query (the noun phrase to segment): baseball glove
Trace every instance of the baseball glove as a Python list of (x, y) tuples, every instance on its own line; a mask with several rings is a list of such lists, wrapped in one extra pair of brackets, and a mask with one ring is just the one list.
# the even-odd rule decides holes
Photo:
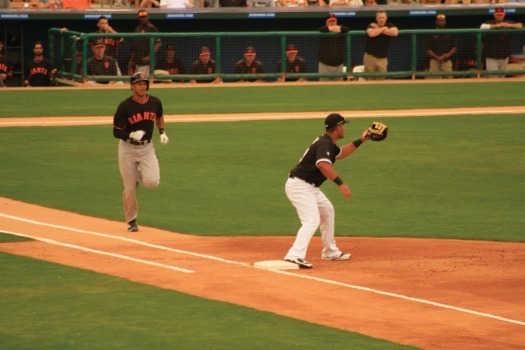
[(388, 126), (382, 123), (374, 121), (367, 130), (366, 134), (366, 138), (372, 141), (380, 141), (384, 140), (387, 136), (388, 132)]

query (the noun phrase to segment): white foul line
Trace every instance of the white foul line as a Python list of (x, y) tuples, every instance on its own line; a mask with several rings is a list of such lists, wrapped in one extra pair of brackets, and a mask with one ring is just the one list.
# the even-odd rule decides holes
[[(268, 270), (266, 271), (294, 277), (301, 278), (338, 286), (372, 293), (423, 304), (430, 305), (437, 307), (497, 320), (522, 326), (525, 326), (525, 321), (511, 319), (491, 314), (472, 310), (432, 301), (379, 290), (375, 289), (312, 276), (303, 275), (286, 271), (278, 270)], [(38, 225), (51, 227), (108, 238), (119, 240), (168, 251), (190, 255), (236, 265), (253, 268), (250, 264), (224, 259), (212, 256), (167, 247), (127, 238), (78, 229), (70, 227), (51, 224), (27, 219), (0, 213), (0, 217), (6, 218)], [(136, 259), (129, 257), (90, 249), (41, 238), (37, 238), (22, 234), (12, 233), (13, 234), (35, 239), (54, 244), (62, 245), (79, 249), (122, 258), (149, 264), (160, 267), (184, 270), (184, 269), (169, 266), (145, 260)], [(196, 271), (187, 270), (182, 272), (192, 273)], [(11, 233), (6, 231), (2, 230), (2, 232)]]
[(180, 272), (187, 273), (194, 273), (195, 271), (174, 266), (157, 263), (152, 261), (139, 259), (124, 255), (102, 251), (71, 244), (60, 242), (50, 239), (42, 238), (20, 233), (1, 230), (4, 232), (10, 234), (29, 238), (51, 244), (66, 247), (97, 254), (109, 256), (122, 259), (140, 263), (173, 270)]

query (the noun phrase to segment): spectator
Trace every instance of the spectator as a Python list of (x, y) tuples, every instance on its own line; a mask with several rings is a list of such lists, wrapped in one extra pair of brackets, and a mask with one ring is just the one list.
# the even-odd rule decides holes
[[(302, 73), (306, 73), (306, 63), (302, 57), (298, 56), (298, 50), (294, 44), (287, 45), (286, 54), (287, 59), (286, 62), (285, 73)], [(293, 78), (289, 77), (285, 74), (277, 79), (278, 82), (292, 81), (301, 82), (307, 81), (307, 78)], [(282, 67), (282, 60), (279, 60), (277, 66), (277, 71), (281, 73)]]
[[(199, 59), (195, 61), (192, 65), (191, 69), (190, 74), (196, 75), (203, 74), (211, 74), (215, 73), (215, 61), (211, 58), (211, 54), (209, 49), (205, 46), (200, 48)], [(217, 83), (221, 82), (220, 76), (212, 79), (200, 80), (194, 79), (190, 80), (190, 83), (197, 83), (195, 82), (204, 83)]]
[(38, 3), (37, 8), (42, 9), (49, 9), (62, 8), (62, 1), (60, 0), (39, 0)]
[[(484, 35), (483, 36), (483, 48), (486, 58), (486, 67), (487, 71), (505, 71), (507, 68), (511, 51), (511, 43), (512, 35), (508, 33), (496, 34), (489, 33)], [(523, 28), (523, 24), (520, 22), (514, 22), (509, 20), (505, 20), (505, 10), (500, 7), (495, 10), (493, 15), (494, 19), (486, 22), (481, 25), (480, 29), (484, 30), (513, 29), (518, 29)], [(505, 75), (489, 75), (490, 78), (503, 77)]]
[[(326, 18), (326, 25), (319, 28), (319, 31), (326, 33), (333, 33), (336, 35), (320, 38), (319, 61), (319, 73), (343, 73), (343, 68), (344, 62), (346, 34), (349, 30), (349, 27), (338, 25), (336, 16), (333, 14), (329, 14)], [(337, 77), (333, 78), (329, 77), (321, 77), (319, 81), (342, 81), (344, 77)]]
[(219, 7), (246, 7), (246, 0), (218, 0), (219, 2)]
[[(102, 38), (105, 46), (105, 55), (114, 58), (118, 63), (119, 51), (119, 45), (123, 42), (124, 38), (106, 37)], [(108, 18), (104, 16), (100, 16), (98, 19), (97, 24), (98, 31), (96, 33), (100, 34), (109, 33), (114, 34), (119, 33), (110, 26)], [(97, 42), (99, 38), (94, 40)]]
[(330, 0), (329, 2), (329, 6), (343, 6), (348, 7), (363, 6), (363, 4), (362, 0)]
[(306, 6), (306, 0), (278, 0), (278, 2), (279, 6), (284, 7), (302, 7)]
[[(451, 57), (456, 53), (457, 49), (455, 41), (453, 36), (449, 34), (433, 34), (426, 37), (425, 44), (425, 50), (430, 59), (429, 66), (429, 72), (433, 73), (452, 72), (453, 68), (453, 65)], [(443, 14), (438, 14), (436, 18), (436, 30), (445, 30), (446, 22), (446, 16)], [(434, 78), (452, 78), (452, 76), (437, 76)]]
[(7, 57), (3, 55), (3, 51), (4, 45), (3, 41), (0, 40), (0, 87), (5, 87), (7, 78), (12, 76), (12, 66)]
[(158, 7), (163, 8), (177, 8), (181, 9), (193, 7), (192, 2), (191, 4), (189, 0), (160, 0), (160, 3)]
[[(131, 57), (128, 66), (128, 73), (130, 75), (136, 71), (140, 71), (146, 75), (150, 74), (149, 37), (144, 39), (133, 39), (133, 43), (131, 51)], [(135, 28), (134, 33), (159, 33), (158, 29), (153, 24), (149, 22), (147, 10), (139, 10), (138, 15), (139, 25)], [(160, 39), (155, 39), (154, 53), (156, 53), (160, 47), (161, 44)]]
[(327, 3), (323, 0), (306, 0), (306, 5), (304, 6), (317, 6), (322, 7), (327, 6)]
[(273, 7), (277, 6), (275, 4), (276, 0), (248, 0), (246, 1), (247, 7), (256, 7), (260, 8), (269, 7)]
[[(87, 75), (92, 76), (118, 76), (119, 74), (116, 60), (113, 58), (105, 55), (105, 51), (106, 47), (103, 39), (100, 39), (92, 45), (93, 56), (87, 60)], [(85, 82), (88, 84), (115, 84), (116, 81), (89, 80)], [(119, 82), (121, 85), (122, 83), (120, 80)]]
[(41, 42), (38, 41), (34, 43), (33, 49), (33, 53), (34, 59), (27, 63), (25, 75), (24, 85), (33, 87), (38, 86), (51, 86), (51, 81), (55, 78), (57, 70), (54, 66), (52, 62), (45, 58), (43, 54), (44, 50)]
[(215, 8), (219, 7), (219, 5), (218, 0), (195, 0), (193, 1), (194, 7), (201, 8)]
[(376, 6), (377, 4), (376, 0), (365, 0), (364, 2), (364, 6)]
[[(376, 22), (369, 24), (367, 28), (367, 37), (363, 62), (366, 73), (379, 72), (387, 72), (388, 61), (387, 56), (389, 45), (392, 37), (398, 36), (398, 28), (390, 22), (387, 22), (388, 17), (386, 11), (377, 11), (375, 18)], [(383, 80), (385, 77), (368, 77), (367, 80)]]
[[(260, 61), (256, 60), (256, 53), (254, 48), (250, 46), (245, 49), (244, 58), (238, 61), (235, 66), (235, 74), (257, 74), (264, 73), (263, 65)], [(240, 82), (264, 82), (264, 79), (241, 79)]]
[(170, 75), (185, 74), (185, 70), (184, 65), (182, 61), (176, 57), (176, 52), (175, 48), (173, 44), (167, 44), (166, 55), (161, 58), (158, 63), (157, 69), (164, 71)]
[(10, 7), (10, 0), (0, 0), (0, 8), (5, 9), (9, 9)]

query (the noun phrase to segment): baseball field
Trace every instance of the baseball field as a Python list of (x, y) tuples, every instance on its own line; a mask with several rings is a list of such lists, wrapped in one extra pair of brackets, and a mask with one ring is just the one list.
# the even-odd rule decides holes
[[(117, 140), (112, 137), (112, 116), (119, 102), (131, 94), (128, 88), (3, 89), (0, 127), (2, 159), (0, 197), (0, 349), (406, 349), (521, 349), (525, 343), (525, 235), (525, 140), (520, 134), (525, 128), (525, 80), (510, 80), (503, 82), (483, 81), (277, 85), (177, 86), (153, 85), (150, 92), (163, 101), (170, 144), (155, 143), (161, 169), (161, 186), (154, 190), (139, 188), (139, 233), (129, 233), (123, 220), (122, 187), (117, 164)], [(353, 141), (374, 119), (389, 125), (390, 134), (384, 142), (367, 142), (351, 157), (334, 165), (354, 193), (347, 202), (332, 183), (322, 187), (336, 209), (336, 239), (341, 250), (353, 253), (350, 262), (321, 261), (320, 236), (314, 236), (308, 254), (313, 270), (266, 271), (253, 267), (257, 261), (281, 260), (292, 243), (300, 223), (283, 190), (287, 174), (312, 140), (323, 132), (322, 120), (329, 112), (339, 112), (351, 119), (344, 143)]]

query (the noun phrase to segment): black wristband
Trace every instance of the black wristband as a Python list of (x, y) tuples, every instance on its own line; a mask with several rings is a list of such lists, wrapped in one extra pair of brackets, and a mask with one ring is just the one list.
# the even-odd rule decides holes
[(344, 183), (343, 182), (339, 176), (337, 177), (334, 179), (333, 178), (333, 182), (339, 186), (340, 186)]
[(159, 132), (160, 134), (164, 134), (165, 132), (164, 128), (159, 128)]
[(353, 144), (355, 148), (357, 148), (364, 142), (360, 139), (358, 139), (352, 142), (352, 144)]

